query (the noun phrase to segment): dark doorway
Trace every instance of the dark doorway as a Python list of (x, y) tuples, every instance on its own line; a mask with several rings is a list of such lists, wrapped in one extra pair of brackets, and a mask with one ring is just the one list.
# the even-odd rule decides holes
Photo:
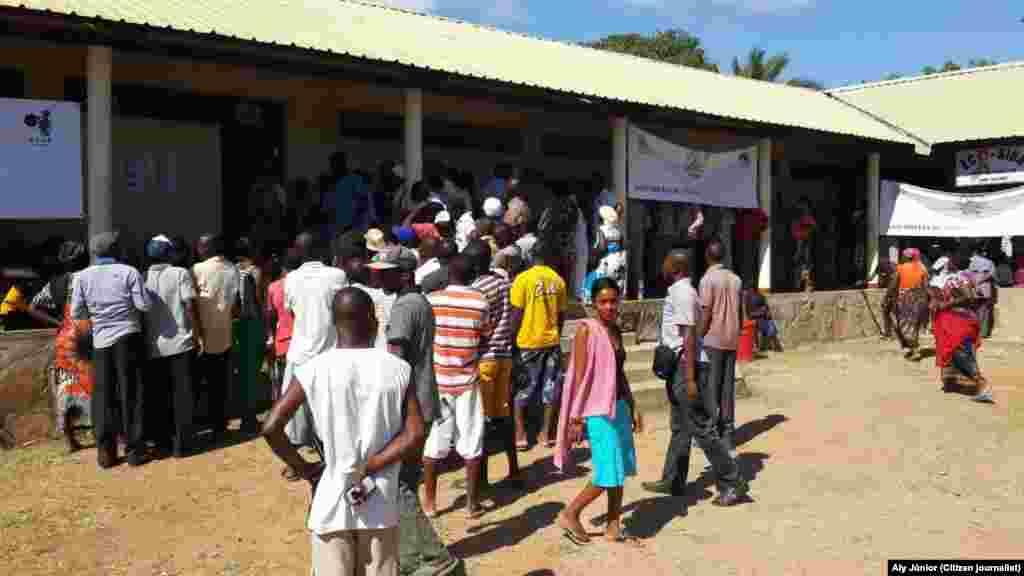
[[(230, 239), (249, 230), (254, 213), (251, 192), (255, 183), (272, 178), (283, 184), (284, 170), (285, 106), (283, 102), (247, 99), (233, 96), (203, 95), (173, 90), (159, 86), (115, 84), (112, 91), (114, 114), (202, 124), (213, 124), (220, 127), (222, 214), (222, 232)], [(86, 102), (86, 87), (85, 78), (67, 78), (65, 85), (65, 98), (72, 101)]]

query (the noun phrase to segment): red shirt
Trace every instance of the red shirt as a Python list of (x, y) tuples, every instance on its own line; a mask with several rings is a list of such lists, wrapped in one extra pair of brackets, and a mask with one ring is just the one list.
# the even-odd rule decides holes
[(287, 355), (293, 331), (294, 315), (284, 306), (284, 278), (272, 282), (268, 288), (267, 307), (268, 316), (271, 312), (277, 316), (277, 322), (274, 337), (275, 356), (282, 357)]
[(816, 224), (816, 222), (813, 217), (807, 215), (802, 217), (798, 220), (793, 222), (791, 226), (791, 232), (794, 239), (802, 241), (808, 239)]

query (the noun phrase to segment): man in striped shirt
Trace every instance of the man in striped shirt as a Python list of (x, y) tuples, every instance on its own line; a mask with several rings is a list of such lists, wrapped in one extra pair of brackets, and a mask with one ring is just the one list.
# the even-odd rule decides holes
[(454, 440), (457, 453), (464, 459), (467, 476), (467, 507), (471, 518), (479, 517), (484, 512), (480, 505), (478, 480), (485, 425), (482, 401), (479, 391), (479, 364), (482, 351), (486, 350), (493, 330), (487, 300), (483, 293), (470, 287), (474, 279), (475, 272), (469, 258), (464, 254), (455, 254), (448, 263), (449, 286), (428, 295), (435, 317), (434, 364), (441, 405), (440, 415), (431, 428), (424, 451), (424, 475), (425, 495), (423, 508), (428, 517), (436, 516), (436, 499), (437, 479), (435, 463), (447, 457)]
[[(511, 415), (513, 362), (512, 357), (513, 339), (511, 319), (512, 313), (509, 296), (511, 284), (505, 277), (491, 267), (492, 252), (488, 243), (481, 240), (472, 240), (463, 252), (470, 260), (478, 276), (471, 286), (484, 294), (488, 302), (490, 319), (494, 329), (482, 354), (480, 364), (480, 388), (484, 414), (489, 430), (494, 422), (499, 420), (497, 430), (502, 438), (509, 463), (508, 483), (520, 488), (522, 484), (516, 451), (514, 425)], [(488, 455), (485, 447), (480, 466), (480, 487), (486, 490), (488, 483)]]

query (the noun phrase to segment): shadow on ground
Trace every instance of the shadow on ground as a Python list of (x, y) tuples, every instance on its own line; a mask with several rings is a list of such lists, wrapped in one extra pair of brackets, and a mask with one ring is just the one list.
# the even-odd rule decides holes
[(465, 559), (486, 554), (502, 548), (513, 547), (539, 530), (552, 525), (564, 506), (562, 502), (547, 502), (527, 508), (521, 515), (499, 522), (486, 522), (472, 527), (468, 530), (472, 535), (452, 544), (449, 549), (454, 556)]
[[(627, 504), (623, 507), (623, 513), (632, 512), (624, 522), (631, 533), (641, 539), (653, 538), (669, 523), (677, 517), (686, 516), (688, 508), (712, 497), (711, 488), (716, 482), (713, 472), (706, 468), (695, 481), (687, 485), (686, 493), (684, 497), (661, 496), (647, 498)], [(744, 424), (735, 433), (736, 446), (741, 446), (789, 419), (785, 415), (773, 414)], [(769, 454), (758, 452), (745, 452), (737, 455), (737, 464), (743, 478), (752, 483), (764, 468), (764, 462), (770, 458)], [(607, 520), (606, 513), (590, 519), (591, 526), (602, 526)]]

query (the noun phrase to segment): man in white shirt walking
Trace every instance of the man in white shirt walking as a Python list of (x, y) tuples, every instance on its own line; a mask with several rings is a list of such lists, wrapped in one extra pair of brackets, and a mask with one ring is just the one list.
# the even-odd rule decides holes
[[(337, 340), (337, 333), (332, 324), (334, 298), (341, 289), (347, 286), (347, 278), (342, 270), (324, 265), (320, 259), (321, 252), (314, 236), (308, 232), (297, 236), (293, 249), (302, 263), (300, 267), (290, 273), (285, 281), (284, 294), (285, 306), (294, 316), (293, 332), (283, 379), (285, 389), (289, 386), (297, 369), (320, 354), (335, 347)], [(302, 405), (287, 427), (288, 438), (297, 446), (319, 446), (308, 408)]]
[[(306, 527), (312, 532), (312, 576), (347, 576), (355, 573), (370, 576), (398, 576), (398, 524), (399, 520), (398, 477), (401, 459), (421, 443), (426, 435), (414, 388), (410, 386), (410, 364), (374, 345), (378, 326), (370, 297), (361, 289), (347, 287), (332, 297), (336, 347), (319, 355), (297, 368), (288, 390), (264, 425), (264, 436), (274, 453), (313, 485), (313, 499)], [(285, 424), (303, 404), (308, 405), (323, 442), (323, 463), (311, 463), (301, 457), (282, 432)]]

